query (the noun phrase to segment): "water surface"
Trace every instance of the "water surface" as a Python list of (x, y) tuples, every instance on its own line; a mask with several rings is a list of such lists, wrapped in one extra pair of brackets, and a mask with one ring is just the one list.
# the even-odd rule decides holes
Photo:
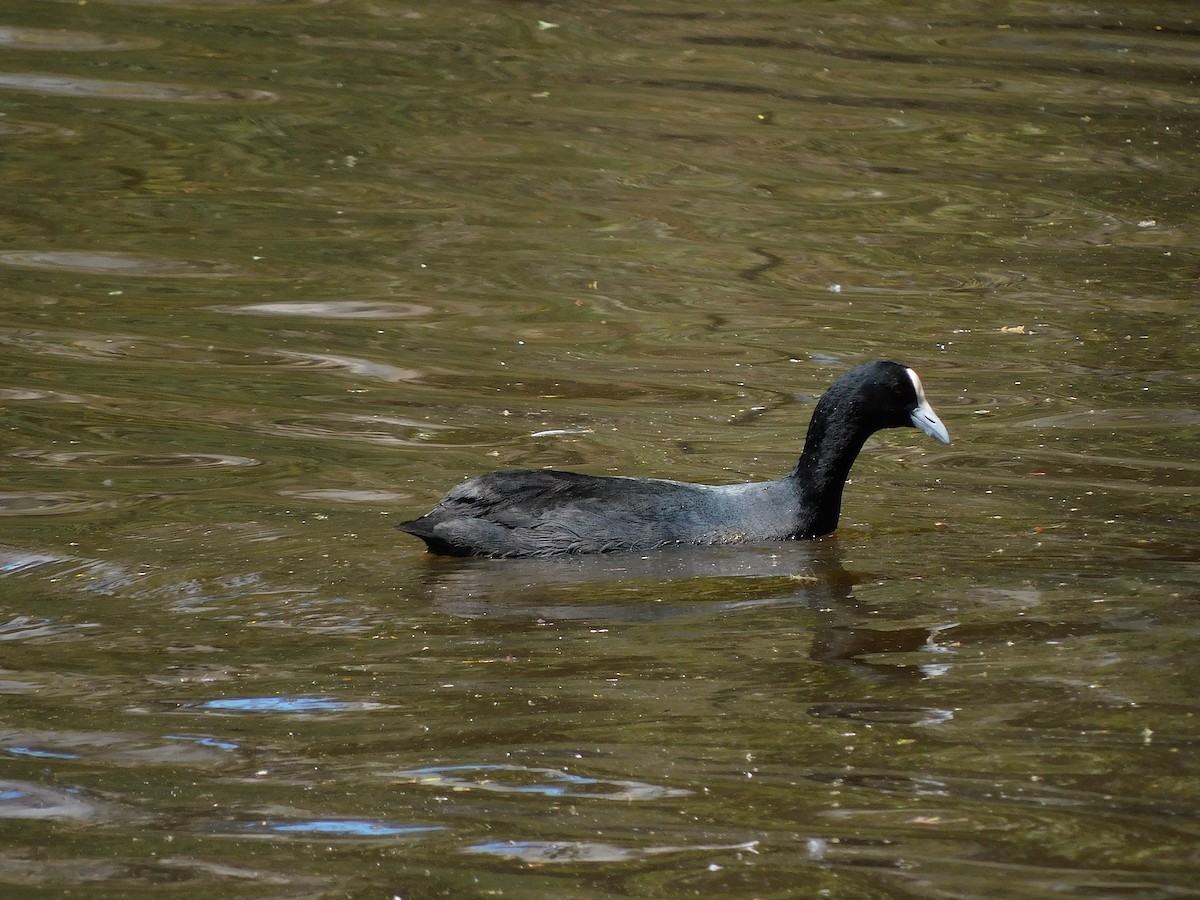
[[(0, 276), (0, 694), (0, 884), (27, 895), (676, 897), (681, 896), (1185, 896), (1200, 868), (1197, 632), (1197, 234), (1198, 30), (1187, 4), (939, 4), (917, 11), (886, 3), (425, 4), (154, 0), (0, 3)], [(795, 462), (815, 397), (845, 368), (878, 356), (915, 366), (956, 441), (945, 448), (907, 430), (875, 436), (854, 471), (837, 536), (816, 542), (536, 562), (435, 559), (393, 528), (465, 476), (501, 466), (544, 466), (714, 482), (776, 477)]]

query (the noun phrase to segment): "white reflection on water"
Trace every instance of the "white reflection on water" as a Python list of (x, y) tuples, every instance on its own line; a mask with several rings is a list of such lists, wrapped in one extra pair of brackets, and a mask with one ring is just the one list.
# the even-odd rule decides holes
[(214, 307), (215, 311), (239, 314), (274, 315), (306, 318), (353, 319), (404, 319), (426, 315), (432, 312), (432, 308), (421, 304), (390, 301), (330, 301), (289, 302), (285, 301), (251, 304), (234, 307)]
[(261, 465), (261, 461), (247, 457), (228, 454), (206, 453), (163, 453), (155, 454), (131, 452), (77, 450), (73, 451), (25, 450), (14, 452), (11, 456), (44, 465), (67, 467), (87, 467), (91, 466), (130, 469), (147, 468), (201, 468), (248, 467)]
[(26, 781), (12, 780), (0, 780), (0, 819), (59, 819), (96, 821), (127, 817), (117, 805), (97, 800), (78, 790), (45, 786)]
[[(757, 840), (734, 844), (702, 844), (671, 846), (625, 847), (590, 841), (513, 841), (492, 841), (467, 847), (461, 852), (487, 855), (516, 860), (531, 864), (574, 863), (582, 862), (605, 863), (631, 861), (667, 854), (725, 851), (740, 851), (757, 853)], [(721, 866), (714, 864), (709, 870), (718, 870)]]
[(10, 250), (0, 253), (0, 264), (13, 267), (101, 274), (118, 274), (126, 276), (219, 277), (234, 274), (234, 270), (226, 266), (209, 263), (189, 262), (109, 251)]
[(0, 73), (0, 89), (24, 91), (51, 96), (81, 97), (164, 102), (186, 102), (206, 104), (229, 103), (271, 103), (279, 98), (271, 91), (247, 89), (220, 89), (148, 82), (115, 81), (33, 73)]
[(386, 382), (398, 382), (411, 381), (421, 377), (421, 371), (398, 367), (384, 362), (336, 354), (314, 353), (278, 350), (280, 357), (313, 363), (321, 367), (343, 370), (346, 374), (380, 380)]
[(489, 792), (616, 800), (648, 800), (689, 795), (691, 791), (628, 780), (620, 780), (583, 776), (557, 769), (506, 764), (462, 764), (428, 767), (384, 773), (384, 777), (417, 784), (463, 790), (480, 790)]

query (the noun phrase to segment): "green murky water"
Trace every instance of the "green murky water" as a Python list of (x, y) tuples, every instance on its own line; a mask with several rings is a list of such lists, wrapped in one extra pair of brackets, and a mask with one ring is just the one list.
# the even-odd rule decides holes
[[(0, 884), (13, 896), (433, 897), (1184, 896), (1200, 870), (1198, 407), (1196, 161), (1200, 128), (1200, 26), (1187, 3), (1111, 4), (671, 3), (612, 5), (0, 0)], [(838, 536), (821, 542), (540, 562), (438, 561), (393, 528), (468, 474), (516, 464), (721, 482), (778, 476), (795, 462), (814, 398), (846, 367), (882, 355), (915, 366), (956, 441), (945, 449), (912, 432), (877, 435), (854, 471)]]

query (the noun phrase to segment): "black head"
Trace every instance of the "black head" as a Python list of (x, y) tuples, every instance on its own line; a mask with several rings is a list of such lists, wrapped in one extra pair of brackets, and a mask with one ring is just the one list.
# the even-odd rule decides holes
[(818, 402), (810, 423), (803, 453), (789, 476), (799, 484), (803, 499), (803, 515), (797, 535), (814, 536), (828, 533), (837, 527), (843, 487), (859, 452), (871, 434), (884, 428), (916, 427), (943, 443), (950, 443), (948, 431), (927, 401), (919, 378), (913, 370), (894, 362), (879, 360), (856, 367), (838, 378)]
[(942, 443), (950, 443), (949, 433), (926, 399), (921, 381), (914, 370), (892, 361), (876, 360), (859, 366), (842, 375), (821, 398), (818, 408), (825, 418), (841, 421), (850, 431), (868, 434), (884, 428), (916, 427)]

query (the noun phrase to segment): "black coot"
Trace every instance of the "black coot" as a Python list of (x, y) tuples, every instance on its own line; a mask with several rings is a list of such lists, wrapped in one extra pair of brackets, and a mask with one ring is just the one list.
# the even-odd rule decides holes
[(794, 469), (780, 480), (715, 486), (666, 480), (618, 476), (595, 476), (555, 470), (501, 470), (470, 479), (453, 488), (428, 514), (396, 526), (424, 540), (430, 552), (456, 556), (529, 557), (622, 550), (645, 550), (669, 544), (716, 544), (753, 541), (815, 538), (837, 528), (844, 484), (861, 447), (872, 433), (885, 428), (915, 426), (942, 443), (950, 443), (948, 431), (927, 401), (917, 372), (891, 361), (873, 361), (843, 374), (817, 402), (801, 457)]

